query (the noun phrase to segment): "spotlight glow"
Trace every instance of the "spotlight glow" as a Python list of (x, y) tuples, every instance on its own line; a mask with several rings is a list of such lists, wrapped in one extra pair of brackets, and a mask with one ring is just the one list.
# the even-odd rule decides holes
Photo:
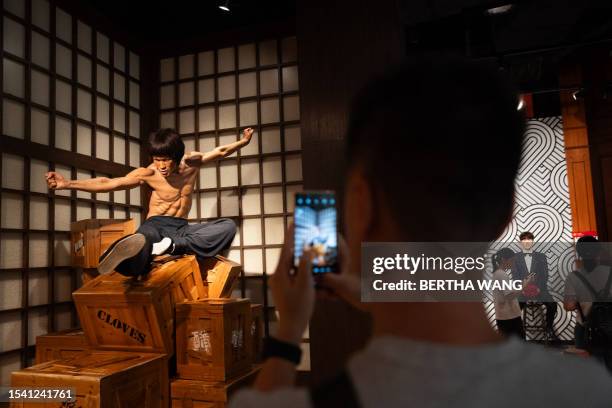
[(219, 8), (220, 9), (224, 11), (228, 12), (230, 11), (229, 7), (228, 7), (225, 5), (220, 5)]

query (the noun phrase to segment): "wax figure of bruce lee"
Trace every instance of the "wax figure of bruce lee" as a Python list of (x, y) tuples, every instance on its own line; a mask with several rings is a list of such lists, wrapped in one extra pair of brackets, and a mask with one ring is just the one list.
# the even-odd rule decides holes
[(200, 257), (214, 256), (229, 246), (236, 232), (236, 226), (232, 220), (223, 218), (201, 224), (189, 225), (186, 219), (192, 204), (192, 195), (200, 166), (228, 156), (248, 144), (253, 136), (253, 128), (246, 128), (238, 141), (214, 149), (208, 152), (191, 152), (185, 155), (185, 145), (174, 129), (162, 129), (150, 135), (148, 149), (153, 161), (149, 166), (135, 169), (123, 177), (112, 178), (100, 177), (84, 180), (67, 180), (58, 172), (47, 172), (46, 177), (49, 188), (54, 190), (71, 189), (89, 192), (105, 192), (128, 189), (147, 184), (152, 190), (147, 217), (135, 234), (126, 236), (112, 244), (100, 258), (98, 269), (99, 274), (106, 274), (115, 270), (127, 276), (137, 276), (147, 274), (153, 256), (168, 253), (174, 255), (192, 253)]

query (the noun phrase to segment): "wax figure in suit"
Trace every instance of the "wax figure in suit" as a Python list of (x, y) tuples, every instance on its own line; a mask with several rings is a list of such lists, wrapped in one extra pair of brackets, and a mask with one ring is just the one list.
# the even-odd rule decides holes
[[(513, 278), (519, 280), (527, 279), (530, 274), (534, 275), (533, 281), (538, 288), (540, 292), (537, 298), (546, 306), (546, 327), (547, 335), (554, 340), (558, 339), (554, 331), (553, 325), (557, 310), (557, 306), (552, 297), (548, 291), (548, 267), (546, 255), (540, 252), (533, 251), (534, 235), (530, 232), (523, 232), (519, 237), (522, 249), (523, 250), (515, 255), (511, 271)], [(528, 298), (522, 295), (519, 299), (521, 309), (523, 309)]]

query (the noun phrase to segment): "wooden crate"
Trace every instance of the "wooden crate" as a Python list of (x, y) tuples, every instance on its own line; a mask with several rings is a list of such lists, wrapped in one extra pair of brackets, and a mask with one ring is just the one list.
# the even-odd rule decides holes
[(71, 358), (77, 355), (81, 354), (90, 349), (89, 344), (82, 329), (71, 329), (36, 337), (36, 364), (40, 364), (48, 361)]
[(132, 219), (89, 219), (71, 223), (71, 255), (73, 267), (88, 268), (97, 268), (100, 255), (114, 242), (124, 236), (135, 232), (135, 221)]
[(197, 302), (186, 302), (177, 305), (176, 313), (177, 325), (176, 337), (177, 341), (177, 370), (179, 378), (212, 381), (225, 381), (249, 371), (252, 366), (250, 340), (250, 302), (246, 299), (209, 299)]
[(193, 380), (178, 379), (171, 381), (171, 408), (225, 408), (231, 395), (239, 389), (245, 387), (252, 385), (259, 370), (259, 366), (244, 374), (228, 382), (221, 382), (215, 383)]
[(57, 360), (37, 365), (11, 373), (11, 387), (49, 387), (65, 389), (70, 387), (76, 394), (76, 403), (63, 405), (59, 402), (50, 403), (12, 403), (13, 408), (33, 408), (69, 406), (95, 408), (166, 408), (169, 402), (169, 384), (167, 368), (167, 356), (158, 354), (119, 352), (108, 352), (90, 351), (84, 355), (80, 355), (71, 359)]
[(250, 333), (251, 349), (252, 351), (251, 358), (254, 364), (262, 361), (264, 334), (264, 316), (263, 305), (259, 304), (251, 304), (251, 308)]
[(229, 298), (231, 294), (234, 285), (242, 269), (241, 265), (220, 255), (214, 257), (206, 258), (199, 261), (203, 279), (207, 288), (207, 297), (212, 298)]
[(74, 292), (73, 296), (82, 327), (92, 348), (107, 350), (116, 350), (146, 352), (162, 352), (172, 356), (174, 352), (174, 309), (177, 302), (201, 299), (204, 294), (204, 288), (195, 255), (188, 255), (177, 259), (173, 257), (153, 268), (143, 280), (124, 276), (116, 272), (98, 277)]

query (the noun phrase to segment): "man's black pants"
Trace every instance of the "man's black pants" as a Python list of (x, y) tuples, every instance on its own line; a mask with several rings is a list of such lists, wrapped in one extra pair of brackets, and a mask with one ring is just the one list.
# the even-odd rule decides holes
[(236, 232), (236, 225), (232, 220), (223, 218), (201, 224), (188, 224), (187, 220), (182, 218), (166, 216), (153, 216), (144, 221), (136, 232), (145, 235), (146, 242), (142, 250), (136, 255), (120, 263), (116, 269), (120, 273), (127, 276), (143, 275), (147, 273), (153, 257), (151, 253), (153, 243), (159, 242), (165, 237), (171, 238), (175, 246), (171, 254), (176, 255), (188, 253), (194, 254), (200, 258), (210, 257), (216, 255), (230, 246)]

